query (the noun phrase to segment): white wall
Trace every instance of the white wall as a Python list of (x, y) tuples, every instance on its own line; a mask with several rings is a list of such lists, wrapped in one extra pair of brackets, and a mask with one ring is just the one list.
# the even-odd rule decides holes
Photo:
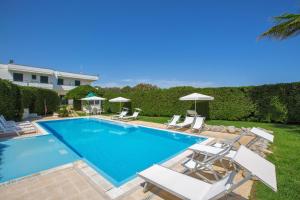
[(11, 74), (8, 72), (8, 68), (7, 65), (0, 64), (0, 77), (1, 79), (12, 80)]
[[(11, 81), (13, 81), (13, 73), (19, 73), (23, 74), (23, 82), (14, 82), (14, 83), (25, 86), (28, 85), (36, 87), (46, 88), (49, 89), (53, 89), (58, 92), (59, 95), (64, 95), (70, 90), (74, 88), (75, 88), (75, 80), (79, 80), (80, 81), (80, 85), (89, 85), (94, 81), (79, 79), (81, 78), (78, 78), (56, 77), (53, 73), (53, 75), (37, 73), (33, 72), (27, 72), (19, 71), (21, 72), (16, 71), (8, 70), (8, 65), (6, 64), (0, 64), (0, 77), (1, 79), (5, 79)], [(40, 83), (40, 76), (48, 76), (48, 84), (46, 84)], [(64, 86), (58, 86), (57, 83), (58, 78), (62, 78), (64, 80), (63, 85)], [(34, 80), (32, 79), (32, 75), (36, 75), (36, 79)]]
[[(92, 82), (90, 81), (79, 79), (67, 78), (61, 77), (57, 77), (63, 79), (64, 81), (64, 85), (75, 86), (75, 80), (79, 80), (80, 81), (80, 85), (88, 85)], [(57, 81), (56, 82), (57, 84)]]

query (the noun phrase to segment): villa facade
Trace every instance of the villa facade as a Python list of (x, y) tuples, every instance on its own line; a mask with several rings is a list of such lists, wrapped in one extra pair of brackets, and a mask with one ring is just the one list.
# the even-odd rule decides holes
[(98, 76), (66, 72), (58, 71), (50, 69), (14, 64), (0, 64), (0, 78), (8, 80), (18, 85), (25, 86), (37, 87), (42, 88), (49, 89), (53, 90), (57, 92), (60, 97), (64, 96), (69, 90), (73, 89), (78, 86), (83, 85), (89, 85), (93, 82), (98, 80), (99, 78)]

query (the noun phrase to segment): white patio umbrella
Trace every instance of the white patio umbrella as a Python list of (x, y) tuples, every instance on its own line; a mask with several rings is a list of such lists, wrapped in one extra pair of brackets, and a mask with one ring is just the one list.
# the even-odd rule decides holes
[(95, 105), (95, 101), (100, 100), (98, 101), (107, 100), (105, 98), (96, 96), (90, 96), (92, 97), (87, 97), (80, 99), (83, 101), (94, 101), (94, 105)]
[(87, 97), (80, 99), (83, 100), (88, 101), (92, 101), (95, 100), (93, 101), (100, 100), (107, 100), (104, 98), (96, 96), (91, 96), (93, 97)]
[(120, 112), (121, 110), (121, 103), (125, 102), (129, 102), (132, 100), (122, 97), (119, 97), (111, 99), (110, 98), (109, 102), (119, 102), (120, 104)]
[(209, 96), (197, 93), (193, 93), (191, 94), (190, 94), (186, 96), (180, 97), (179, 100), (186, 101), (191, 101), (191, 100), (195, 101), (195, 112), (196, 110), (196, 104), (198, 100), (203, 101), (207, 101), (214, 100), (214, 97)]

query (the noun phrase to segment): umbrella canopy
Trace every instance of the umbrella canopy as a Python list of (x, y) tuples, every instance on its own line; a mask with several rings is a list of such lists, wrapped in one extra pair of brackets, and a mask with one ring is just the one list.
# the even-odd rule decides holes
[(191, 94), (190, 94), (186, 96), (181, 97), (179, 100), (184, 100), (182, 101), (187, 100), (197, 100), (195, 101), (200, 100), (214, 100), (214, 97), (209, 96), (197, 93), (193, 93)]
[(214, 97), (209, 96), (197, 93), (192, 93), (192, 94), (184, 96), (180, 98), (179, 99), (179, 100), (186, 101), (191, 100), (195, 101), (195, 112), (196, 110), (196, 102), (199, 100), (205, 101), (214, 100)]
[(125, 102), (129, 102), (132, 100), (122, 97), (119, 97), (111, 99), (110, 98), (109, 102), (119, 102), (120, 104), (120, 113), (121, 111), (121, 103)]
[(95, 93), (91, 92), (89, 92), (86, 97), (91, 97), (96, 96)]
[(91, 97), (87, 97), (80, 99), (86, 101), (91, 101), (102, 100), (106, 100), (106, 99), (101, 97), (95, 96), (89, 96)]
[(130, 102), (130, 99), (127, 99), (122, 97), (119, 97), (111, 99), (110, 98), (109, 102), (118, 102), (122, 103), (123, 102)]

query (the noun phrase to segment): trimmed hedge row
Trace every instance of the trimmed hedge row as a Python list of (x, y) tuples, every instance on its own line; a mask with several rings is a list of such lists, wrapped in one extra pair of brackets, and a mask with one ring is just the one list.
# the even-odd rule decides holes
[(0, 114), (5, 116), (7, 119), (12, 120), (20, 120), (22, 116), (23, 111), (22, 102), (22, 97), (20, 88), (16, 85), (13, 84), (8, 81), (0, 79)]
[[(195, 92), (213, 96), (216, 100), (208, 102), (197, 102), (197, 112), (211, 119), (232, 120), (263, 121), (261, 122), (283, 122), (300, 123), (300, 82), (289, 83), (268, 85), (244, 87), (199, 88), (189, 87), (177, 87), (166, 89), (159, 88), (145, 84), (141, 84), (135, 87), (113, 88), (98, 88), (86, 87), (81, 89), (75, 88), (82, 93), (77, 97), (82, 98), (91, 91), (108, 99), (120, 96), (131, 99), (131, 103), (126, 103), (124, 106), (131, 108), (141, 108), (143, 111), (142, 115), (151, 116), (171, 116), (175, 114), (185, 115), (187, 109), (194, 109), (194, 101), (179, 101), (179, 97)], [(104, 109), (108, 112), (115, 112), (119, 111), (119, 103), (110, 103), (104, 100)]]
[(3, 114), (7, 119), (20, 120), (22, 117), (23, 112), (23, 108), (29, 108), (30, 112), (36, 113), (43, 116), (45, 109), (45, 101), (47, 108), (47, 113), (50, 114), (57, 110), (60, 101), (57, 93), (51, 90), (39, 88), (28, 87), (24, 87), (13, 84), (9, 81), (0, 79), (0, 114)]
[[(245, 120), (253, 114), (255, 106), (253, 102), (249, 98), (248, 94), (241, 88), (208, 88), (204, 89), (189, 87), (175, 87), (168, 89), (153, 89), (146, 91), (134, 90), (125, 93), (121, 92), (115, 93), (107, 89), (103, 96), (108, 99), (120, 96), (132, 99), (130, 104), (132, 108), (138, 107), (143, 110), (143, 115), (152, 116), (170, 116), (177, 114), (185, 115), (187, 109), (194, 110), (194, 101), (179, 101), (180, 97), (196, 92), (216, 97), (215, 100), (210, 102), (197, 102), (197, 112), (211, 119), (241, 120)], [(105, 105), (105, 109), (109, 111), (114, 112), (119, 109), (119, 105), (106, 102)]]
[(22, 95), (22, 99), (23, 107), (25, 108), (29, 108), (30, 112), (35, 113), (39, 115), (44, 115), (45, 113), (45, 105), (46, 103), (47, 110), (47, 114), (51, 114), (58, 109), (59, 103), (60, 105), (60, 100), (57, 93), (54, 91), (46, 89), (31, 87), (21, 87)]

